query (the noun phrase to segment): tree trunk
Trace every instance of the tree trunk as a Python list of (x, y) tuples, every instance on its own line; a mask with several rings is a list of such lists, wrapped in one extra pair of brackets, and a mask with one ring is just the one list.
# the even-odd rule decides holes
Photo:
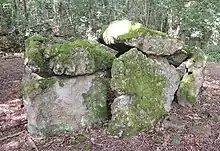
[(168, 27), (168, 35), (175, 38), (179, 38), (180, 29), (179, 20), (178, 22), (178, 17), (173, 15), (172, 8), (169, 14), (168, 12), (168, 19), (167, 17)]
[(210, 38), (210, 42), (208, 43), (215, 45), (216, 45), (220, 44), (220, 34), (218, 30), (214, 29), (213, 31), (212, 29), (212, 33)]
[(14, 8), (13, 18), (14, 22), (14, 28), (17, 29), (17, 20), (18, 14), (17, 16), (18, 12), (18, 9), (16, 0), (13, 0)]
[(24, 11), (25, 21), (25, 30), (28, 24), (29, 19), (28, 18), (27, 5), (26, 0), (23, 0)]
[(59, 8), (59, 3), (62, 3), (58, 1), (60, 0), (54, 0), (53, 3), (53, 10), (54, 14), (53, 23), (52, 22), (53, 26), (52, 24), (53, 34), (55, 36), (61, 36), (61, 34), (60, 31), (61, 33), (60, 26), (61, 26), (60, 21), (61, 17), (60, 19)]

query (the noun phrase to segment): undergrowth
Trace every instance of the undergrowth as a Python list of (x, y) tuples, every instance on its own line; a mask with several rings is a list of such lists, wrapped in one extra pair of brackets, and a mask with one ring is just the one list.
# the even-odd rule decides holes
[(209, 61), (220, 62), (220, 45), (216, 45), (218, 46), (213, 46), (210, 48), (205, 50), (205, 54), (209, 57), (208, 58)]

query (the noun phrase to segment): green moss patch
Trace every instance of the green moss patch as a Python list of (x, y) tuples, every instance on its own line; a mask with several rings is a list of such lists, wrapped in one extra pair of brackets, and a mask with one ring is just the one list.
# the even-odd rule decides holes
[(90, 125), (88, 124), (95, 123), (99, 123), (104, 121), (107, 120), (108, 116), (107, 99), (108, 87), (108, 83), (107, 79), (100, 78), (96, 77), (92, 82), (92, 85), (89, 91), (88, 92), (83, 94), (84, 102), (85, 106), (86, 104), (87, 112), (85, 116), (85, 124)]
[[(116, 41), (119, 42), (121, 42), (132, 39), (133, 38), (137, 38), (141, 36), (141, 37), (150, 36), (159, 36), (165, 38), (172, 39), (176, 41), (177, 41), (179, 40), (175, 39), (169, 36), (165, 33), (155, 30), (147, 28), (143, 26), (140, 26), (140, 28), (134, 29), (130, 28), (132, 29), (127, 33), (118, 37)], [(179, 42), (184, 43), (180, 41), (179, 41)]]
[(186, 54), (190, 56), (191, 58), (191, 60), (202, 61), (206, 60), (207, 58), (206, 54), (202, 50), (195, 48), (191, 48), (187, 45), (185, 45), (183, 49), (181, 51)]
[[(51, 59), (55, 64), (59, 64), (64, 68), (70, 65), (72, 65), (73, 59), (78, 59), (74, 61), (78, 63), (80, 59), (83, 59), (88, 60), (87, 65), (86, 63), (87, 68), (93, 71), (104, 70), (110, 68), (115, 57), (114, 55), (107, 51), (97, 43), (92, 43), (86, 40), (79, 40), (72, 42), (61, 40), (54, 40), (46, 38), (39, 36), (32, 36), (26, 40), (26, 51), (25, 55), (29, 60), (33, 62), (40, 68), (40, 72), (48, 72), (47, 70), (51, 67), (48, 67), (48, 61), (49, 63)], [(74, 54), (75, 55), (79, 56), (79, 58), (74, 58)], [(81, 56), (78, 54), (82, 54), (82, 53), (85, 55)], [(82, 57), (87, 57), (85, 58), (80, 58)]]
[(47, 78), (36, 80), (29, 81), (24, 83), (23, 86), (22, 85), (24, 95), (27, 94), (29, 94), (36, 91), (37, 90), (41, 91), (40, 92), (45, 90), (49, 88), (56, 83), (57, 79), (53, 77), (51, 78)]
[(91, 47), (93, 46), (89, 41), (85, 40), (76, 40), (78, 41), (71, 42), (67, 41), (59, 44), (55, 44), (51, 45), (46, 49), (45, 54), (46, 56), (47, 54), (49, 58), (52, 57), (57, 57), (56, 60), (59, 61), (64, 62), (69, 60), (71, 55), (71, 52), (74, 52), (74, 48), (81, 47)]
[[(96, 70), (105, 69), (103, 70), (110, 68), (115, 57), (110, 53), (105, 50), (97, 44), (96, 43), (92, 43), (86, 40), (78, 40), (74, 42), (66, 42), (62, 44), (56, 44), (52, 45), (46, 49), (45, 54), (46, 55), (50, 57), (48, 58), (52, 58), (56, 61), (60, 62), (64, 64), (69, 64), (71, 58), (77, 51), (76, 49), (78, 48), (82, 50), (82, 53), (86, 53), (88, 58), (89, 59), (91, 64), (90, 64), (88, 68), (95, 68), (92, 70)], [(91, 63), (95, 62), (94, 63), (94, 64)]]
[[(111, 85), (112, 89), (124, 94), (132, 95), (133, 99), (131, 107), (127, 110), (123, 110), (113, 114), (113, 119), (109, 127), (110, 132), (117, 135), (120, 130), (121, 132), (120, 125), (125, 125), (125, 128), (123, 130), (124, 135), (132, 135), (143, 129), (148, 129), (154, 125), (157, 120), (166, 114), (164, 107), (164, 103), (165, 99), (164, 90), (167, 86), (167, 79), (162, 75), (153, 61), (153, 60), (149, 59), (136, 49), (132, 49), (114, 60), (112, 70), (112, 76)], [(114, 116), (119, 116), (115, 119)]]
[(43, 55), (44, 49), (40, 46), (44, 43), (48, 42), (50, 40), (41, 36), (31, 36), (33, 37), (29, 37), (25, 42), (26, 46), (25, 57), (28, 58), (38, 65), (38, 68), (39, 66), (41, 72), (45, 71), (44, 70), (44, 65), (45, 61), (43, 57)]
[(195, 61), (193, 62), (197, 61), (195, 62), (201, 62), (206, 61), (207, 58), (204, 52), (202, 51), (199, 51), (195, 52), (191, 58), (190, 57), (189, 61)]
[(180, 84), (179, 90), (180, 92), (179, 101), (182, 102), (180, 101), (185, 101), (185, 99), (191, 104), (195, 104), (196, 102), (196, 94), (195, 83), (195, 79), (193, 75), (194, 74), (188, 74), (184, 75), (184, 76)]

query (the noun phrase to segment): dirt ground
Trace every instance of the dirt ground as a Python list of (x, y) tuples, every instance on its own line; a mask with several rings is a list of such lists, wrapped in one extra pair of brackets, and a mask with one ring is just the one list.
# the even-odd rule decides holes
[(23, 59), (14, 57), (12, 58), (0, 58), (0, 151), (81, 151), (90, 151), (164, 151), (220, 151), (220, 64), (214, 63), (208, 63), (206, 69), (206, 75), (200, 96), (200, 100), (196, 106), (192, 107), (182, 107), (174, 103), (171, 111), (168, 117), (162, 122), (158, 124), (156, 128), (149, 132), (142, 132), (137, 135), (130, 138), (126, 138), (122, 139), (113, 137), (106, 135), (104, 129), (93, 127), (88, 128), (83, 135), (79, 134), (61, 134), (61, 135), (48, 138), (35, 138), (28, 134), (26, 127), (27, 122), (21, 99), (19, 99), (20, 93), (20, 86), (23, 69)]

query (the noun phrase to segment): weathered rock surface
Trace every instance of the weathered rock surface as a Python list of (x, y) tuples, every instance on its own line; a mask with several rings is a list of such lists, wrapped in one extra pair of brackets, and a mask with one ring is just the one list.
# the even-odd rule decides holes
[(178, 72), (181, 80), (183, 77), (187, 72), (186, 64), (185, 63), (187, 62), (184, 62), (180, 64), (176, 69)]
[(176, 67), (178, 67), (185, 61), (189, 58), (190, 58), (190, 55), (192, 54), (183, 51), (181, 50), (177, 51), (174, 53), (174, 54), (166, 56), (165, 58), (167, 58), (168, 62)]
[(183, 77), (181, 81), (180, 86), (178, 90), (177, 97), (178, 95), (178, 103), (182, 105), (191, 105), (195, 104), (198, 100), (198, 96), (199, 92), (204, 80), (204, 74), (203, 72), (205, 67), (206, 61), (204, 54), (200, 53), (202, 52), (197, 52), (194, 56), (185, 62), (185, 65), (188, 71), (187, 72)]
[(53, 135), (59, 132), (70, 131), (78, 131), (91, 124), (98, 123), (107, 119), (108, 115), (106, 100), (107, 100), (108, 83), (106, 79), (97, 74), (95, 75), (86, 76), (82, 76), (71, 78), (59, 79), (54, 77), (37, 80), (32, 80), (24, 83), (23, 90), (25, 93), (24, 100), (28, 118), (28, 131), (32, 134), (36, 134), (44, 136)]
[[(119, 137), (132, 135), (136, 133), (142, 128), (140, 126), (135, 128), (134, 124), (135, 125), (139, 124), (135, 122), (140, 122), (141, 119), (136, 118), (138, 109), (134, 106), (135, 101), (133, 96), (125, 95), (121, 95), (115, 99), (111, 106), (111, 112), (112, 116), (111, 121), (110, 121), (108, 126), (108, 130), (110, 133), (111, 134), (119, 136)], [(141, 111), (144, 113), (142, 114), (146, 114), (145, 111)], [(146, 121), (142, 121), (143, 124)], [(147, 122), (146, 123), (149, 125)]]
[(183, 42), (177, 40), (170, 37), (164, 33), (157, 31), (149, 29), (145, 27), (139, 23), (132, 22), (127, 20), (119, 20), (111, 23), (103, 34), (102, 36), (106, 44), (113, 44), (122, 43), (131, 47), (135, 47), (149, 55), (171, 55), (180, 50), (183, 48)]
[[(179, 75), (175, 68), (168, 63), (166, 59), (161, 58), (155, 59), (147, 58), (146, 56), (136, 49), (131, 49), (131, 50), (122, 55), (118, 58), (114, 60), (112, 68), (112, 74), (111, 85), (112, 89), (116, 91), (120, 95), (126, 95), (126, 97), (120, 96), (114, 101), (112, 109), (112, 118), (110, 122), (109, 130), (112, 134), (117, 135), (131, 135), (141, 130), (150, 128), (154, 125), (156, 121), (166, 114), (171, 108), (171, 104), (174, 98), (174, 95), (178, 87), (180, 80)], [(121, 105), (121, 103), (126, 105)]]
[(23, 87), (25, 106), (27, 110), (28, 120), (28, 129), (31, 134), (44, 135), (42, 136), (52, 135), (60, 132), (69, 131), (79, 131), (89, 125), (99, 123), (107, 120), (109, 112), (107, 108), (107, 104), (109, 87), (108, 70), (111, 66), (114, 59), (114, 51), (110, 51), (111, 49), (96, 43), (92, 43), (85, 40), (79, 40), (74, 42), (70, 42), (62, 40), (53, 40), (39, 36), (32, 36), (26, 40), (25, 65), (25, 73), (23, 77)]
[(48, 74), (78, 76), (79, 75), (91, 74), (96, 72), (110, 68), (113, 60), (115, 58), (114, 55), (107, 50), (102, 46), (96, 43), (93, 43), (86, 40), (80, 40), (72, 42), (57, 40), (52, 41), (46, 38), (42, 37), (33, 36), (26, 40), (26, 58), (28, 58), (27, 64), (33, 67), (33, 63), (36, 66), (34, 72), (43, 72)]

